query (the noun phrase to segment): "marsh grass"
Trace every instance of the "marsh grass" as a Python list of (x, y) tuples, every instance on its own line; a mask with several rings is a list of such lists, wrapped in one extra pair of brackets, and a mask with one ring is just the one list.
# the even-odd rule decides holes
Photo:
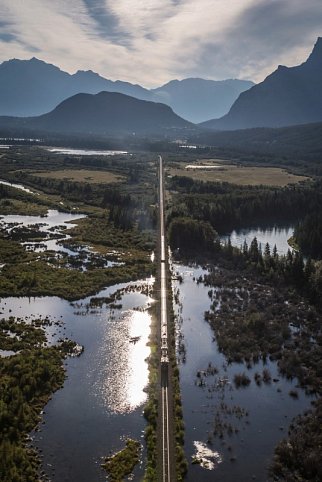
[(235, 374), (234, 379), (234, 383), (237, 389), (238, 388), (243, 387), (247, 387), (251, 382), (250, 378), (244, 373), (239, 373), (241, 374)]

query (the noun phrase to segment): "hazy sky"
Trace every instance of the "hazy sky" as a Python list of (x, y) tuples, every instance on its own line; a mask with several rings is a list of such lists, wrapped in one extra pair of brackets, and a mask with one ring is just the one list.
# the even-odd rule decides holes
[(317, 37), (322, 35), (322, 0), (0, 0), (0, 61), (16, 58), (29, 58), (33, 56), (54, 64), (72, 73), (78, 70), (93, 70), (110, 79), (120, 79), (139, 83), (148, 87), (160, 85), (171, 79), (195, 76), (217, 79), (240, 78), (260, 81), (280, 64), (292, 66), (303, 62), (311, 51)]

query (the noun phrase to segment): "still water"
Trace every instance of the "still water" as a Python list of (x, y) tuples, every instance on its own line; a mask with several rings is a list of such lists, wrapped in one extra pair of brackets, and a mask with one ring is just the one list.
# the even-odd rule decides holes
[(22, 226), (32, 228), (37, 228), (45, 237), (49, 236), (53, 239), (47, 240), (42, 240), (41, 243), (37, 242), (33, 242), (23, 243), (23, 244), (37, 252), (48, 250), (63, 252), (70, 255), (75, 255), (75, 252), (61, 245), (71, 237), (68, 235), (63, 236), (64, 230), (74, 228), (76, 224), (71, 223), (85, 216), (81, 214), (65, 213), (54, 210), (49, 210), (45, 216), (33, 216), (11, 215), (6, 215), (0, 216), (0, 229), (10, 232), (11, 231)]
[(279, 226), (274, 226), (272, 227), (262, 228), (258, 227), (238, 230), (234, 230), (226, 235), (221, 237), (222, 241), (227, 241), (229, 237), (232, 245), (240, 248), (244, 243), (245, 239), (249, 247), (255, 236), (262, 246), (263, 251), (267, 242), (273, 250), (275, 243), (276, 245), (278, 254), (286, 254), (289, 248), (291, 249), (287, 242), (294, 232), (294, 227), (292, 226), (283, 227)]
[(39, 193), (36, 193), (32, 191), (24, 186), (20, 184), (17, 184), (2, 180), (0, 180), (0, 184), (11, 187), (18, 189), (30, 194), (39, 195)]
[[(100, 466), (103, 457), (123, 448), (125, 438), (130, 437), (143, 441), (145, 422), (142, 411), (146, 396), (145, 390), (148, 380), (148, 370), (146, 359), (149, 355), (148, 339), (151, 320), (147, 309), (153, 301), (150, 294), (154, 279), (150, 278), (139, 283), (119, 284), (101, 291), (97, 297), (107, 297), (119, 290), (120, 295), (116, 306), (103, 305), (93, 306), (88, 298), (72, 303), (55, 297), (23, 298), (8, 298), (0, 300), (0, 313), (2, 317), (14, 316), (29, 319), (49, 317), (54, 323), (47, 330), (50, 344), (62, 337), (69, 337), (86, 348), (80, 357), (66, 360), (67, 378), (63, 388), (55, 393), (45, 408), (40, 431), (32, 434), (34, 445), (41, 450), (44, 470), (53, 482), (73, 482), (104, 481), (106, 477)], [(235, 373), (245, 371), (245, 367), (234, 363), (228, 366), (223, 355), (218, 352), (212, 331), (204, 318), (204, 312), (211, 306), (207, 288), (194, 280), (206, 272), (200, 267), (191, 267), (175, 264), (173, 269), (182, 275), (183, 283), (173, 282), (174, 289), (178, 294), (178, 302), (175, 306), (180, 343), (185, 349), (185, 360), (180, 363), (180, 378), (185, 426), (185, 451), (189, 462), (188, 481), (248, 482), (252, 480), (264, 482), (275, 445), (285, 435), (292, 418), (310, 406), (310, 399), (297, 387), (298, 399), (290, 398), (289, 391), (296, 386), (296, 380), (288, 381), (279, 376), (275, 362), (268, 362), (266, 366), (277, 381), (259, 387), (253, 382), (245, 389), (236, 390), (231, 382)], [(250, 242), (255, 235), (261, 243), (276, 244), (280, 254), (287, 251), (286, 242), (293, 232), (291, 228), (264, 230), (249, 230), (231, 233), (232, 244), (240, 246), (245, 238)], [(47, 218), (36, 218), (45, 225), (39, 229), (54, 229), (80, 216), (54, 212), (50, 212)], [(210, 436), (219, 418), (231, 428), (231, 433), (221, 438)], [(198, 371), (206, 371), (209, 365), (219, 370), (216, 374), (209, 373), (205, 385), (199, 386)], [(144, 452), (134, 472), (134, 480), (142, 480)], [(4, 218), (7, 225), (16, 222), (33, 222), (32, 217), (21, 219)], [(246, 371), (252, 380), (254, 372), (262, 370), (265, 366), (260, 364)], [(192, 457), (204, 458), (202, 465), (191, 465)]]
[[(84, 353), (78, 358), (69, 358), (66, 362), (67, 378), (63, 388), (55, 393), (45, 408), (41, 430), (32, 434), (34, 445), (42, 451), (44, 469), (52, 481), (63, 482), (85, 482), (106, 480), (106, 476), (100, 466), (103, 457), (124, 447), (124, 439), (128, 437), (139, 439), (143, 444), (143, 433), (146, 424), (142, 413), (146, 395), (144, 390), (148, 381), (148, 370), (146, 359), (149, 355), (148, 340), (151, 320), (147, 309), (153, 301), (150, 296), (153, 278), (149, 278), (136, 283), (114, 285), (100, 292), (97, 297), (107, 297), (118, 291), (120, 294), (115, 307), (90, 305), (90, 298), (71, 303), (56, 297), (29, 298), (8, 298), (0, 300), (1, 317), (20, 316), (27, 320), (47, 316), (55, 323), (49, 328), (51, 343), (61, 337), (69, 337), (85, 347)], [(143, 460), (135, 469), (135, 480), (141, 480), (143, 473)]]
[[(204, 318), (204, 312), (211, 306), (208, 294), (209, 288), (195, 281), (207, 271), (199, 267), (191, 267), (175, 264), (173, 269), (183, 277), (183, 283), (173, 282), (174, 291), (178, 290), (178, 302), (175, 306), (178, 333), (181, 347), (184, 346), (184, 359), (180, 365), (180, 379), (185, 428), (185, 451), (189, 466), (187, 481), (248, 482), (252, 480), (263, 482), (267, 479), (267, 469), (272, 459), (274, 448), (281, 439), (286, 436), (292, 418), (310, 407), (311, 397), (306, 396), (302, 389), (296, 388), (299, 396), (296, 400), (289, 395), (290, 390), (295, 388), (297, 380), (289, 381), (279, 375), (276, 363), (268, 361), (265, 365), (261, 362), (248, 370), (243, 364), (234, 363), (227, 365), (225, 357), (218, 351), (213, 332)], [(273, 382), (257, 386), (253, 379), (254, 373), (265, 368), (269, 369)], [(234, 374), (245, 372), (252, 381), (247, 388), (236, 389), (233, 383)], [(224, 424), (223, 437), (213, 435), (214, 428)], [(199, 371), (208, 372), (204, 386), (200, 386)], [(200, 458), (204, 455), (203, 464), (191, 464), (194, 456)], [(219, 373), (212, 373), (212, 367), (216, 367)], [(182, 360), (182, 350), (178, 358)]]
[(83, 149), (63, 148), (46, 148), (47, 151), (58, 154), (85, 156), (112, 156), (117, 155), (128, 154), (128, 152), (126, 151), (104, 150), (93, 150)]

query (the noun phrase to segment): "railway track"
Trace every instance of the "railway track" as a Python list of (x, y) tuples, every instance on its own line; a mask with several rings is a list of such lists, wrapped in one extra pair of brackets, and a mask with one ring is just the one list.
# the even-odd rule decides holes
[(164, 196), (163, 173), (163, 161), (161, 156), (159, 156), (159, 204), (160, 226), (160, 299), (161, 347), (161, 393), (162, 415), (162, 482), (171, 482), (170, 451), (169, 420), (169, 367), (168, 344), (168, 322), (167, 299), (167, 276), (166, 272), (167, 262), (167, 253), (165, 237), (164, 216)]

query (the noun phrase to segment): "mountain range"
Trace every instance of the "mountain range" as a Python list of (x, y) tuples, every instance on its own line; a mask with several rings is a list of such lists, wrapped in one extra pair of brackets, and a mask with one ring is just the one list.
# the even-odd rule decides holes
[(137, 135), (155, 134), (159, 136), (172, 136), (179, 130), (195, 128), (195, 126), (174, 113), (170, 107), (164, 104), (141, 100), (123, 94), (112, 92), (101, 92), (97, 94), (77, 94), (65, 100), (49, 113), (33, 117), (0, 117), (0, 130), (18, 135), (27, 132), (39, 135), (43, 133), (51, 133), (68, 135), (70, 134), (84, 136)]
[(0, 64), (0, 115), (25, 117), (32, 116), (37, 116), (51, 111), (62, 101), (78, 93), (86, 93), (95, 94), (102, 91), (122, 93), (143, 100), (166, 103), (179, 115), (192, 122), (200, 122), (215, 117), (219, 117), (227, 112), (240, 93), (254, 85), (252, 81), (244, 81), (235, 79), (219, 81), (200, 79), (185, 79), (181, 81), (175, 80), (158, 88), (150, 90), (139, 85), (121, 81), (113, 81), (106, 79), (91, 71), (78, 71), (72, 75), (61, 70), (57, 67), (35, 58), (28, 60), (11, 59)]
[(180, 116), (195, 123), (199, 123), (214, 116), (214, 111), (219, 116), (223, 115), (228, 112), (232, 104), (238, 97), (240, 93), (245, 91), (255, 85), (253, 82), (234, 79), (230, 79), (221, 81), (207, 80), (200, 78), (189, 78), (182, 80), (173, 80), (161, 87), (152, 90), (155, 99), (168, 105)]
[(319, 37), (309, 58), (299, 66), (291, 67), (279, 66), (277, 70), (270, 75), (262, 82), (254, 86), (247, 91), (240, 94), (228, 113), (219, 119), (203, 122), (201, 126), (208, 129), (223, 130), (231, 130), (258, 127), (278, 127), (311, 123), (322, 121), (322, 38)]
[[(120, 81), (111, 82), (90, 71), (77, 73), (72, 75), (62, 71), (56, 67), (35, 59), (28, 61), (8, 61), (0, 65), (0, 105), (3, 113), (15, 108), (16, 116), (0, 116), (0, 127), (2, 131), (16, 135), (22, 132), (30, 132), (39, 136), (41, 133), (72, 134), (84, 136), (129, 135), (137, 134), (141, 136), (152, 134), (168, 138), (187, 138), (187, 134), (196, 134), (203, 129), (211, 133), (212, 130), (225, 131), (263, 127), (280, 127), (322, 122), (322, 38), (318, 38), (311, 54), (305, 62), (295, 67), (280, 67), (262, 82), (241, 93), (227, 114), (219, 119), (204, 122), (197, 126), (179, 116), (178, 112), (187, 118), (189, 112), (192, 117), (201, 116), (205, 105), (211, 110), (220, 105), (218, 97), (225, 103), (224, 93), (229, 85), (236, 95), (235, 81), (214, 82), (201, 79), (186, 79), (182, 81), (172, 81), (162, 87), (150, 91), (140, 86)], [(93, 90), (95, 93), (77, 93), (60, 102), (47, 113), (34, 116), (34, 110), (41, 110), (52, 103), (56, 104), (59, 97), (70, 94), (74, 90)], [(33, 113), (21, 118), (21, 110)], [(174, 104), (176, 113), (167, 104)], [(127, 93), (115, 92), (116, 88)], [(222, 88), (222, 95), (217, 95)], [(164, 103), (156, 102), (161, 99)]]

